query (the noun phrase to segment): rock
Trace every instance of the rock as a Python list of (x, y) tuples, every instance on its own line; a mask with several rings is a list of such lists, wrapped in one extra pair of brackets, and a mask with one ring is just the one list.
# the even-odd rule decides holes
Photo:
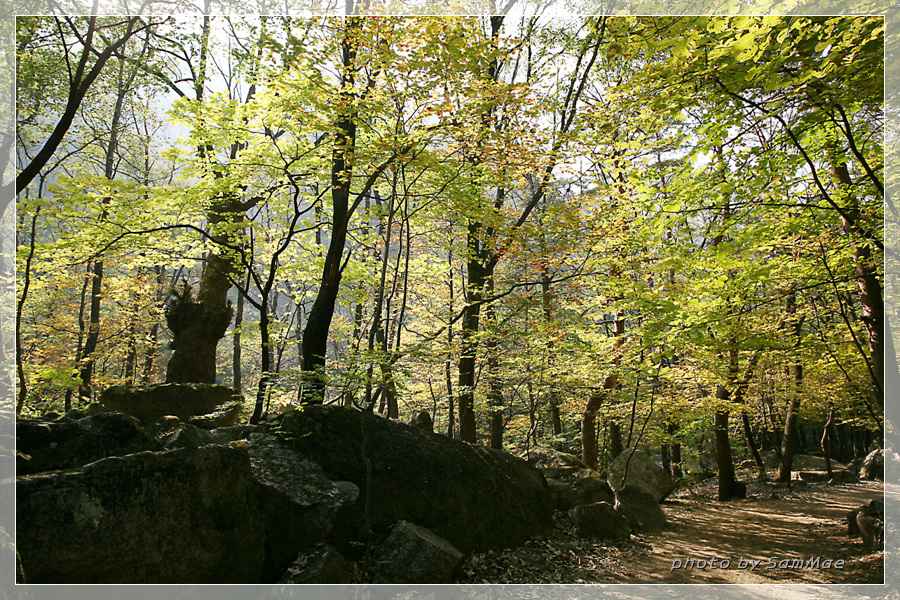
[(366, 539), (364, 520), (368, 489), (370, 524), (377, 537), (383, 538), (396, 522), (406, 520), (430, 529), (463, 552), (485, 551), (519, 546), (528, 539), (549, 533), (553, 526), (553, 507), (547, 485), (541, 473), (522, 460), (503, 452), (464, 443), (439, 435), (430, 435), (418, 429), (346, 407), (313, 405), (283, 414), (276, 434), (297, 452), (320, 464), (329, 480), (353, 482), (362, 491), (351, 515), (336, 525), (331, 542), (350, 559)]
[(220, 427), (210, 430), (211, 433), (218, 443), (222, 444), (235, 441), (248, 439), (260, 429), (259, 426), (250, 424), (241, 424), (227, 427)]
[(527, 457), (527, 461), (534, 466), (541, 469), (555, 468), (581, 470), (590, 468), (586, 464), (577, 457), (571, 454), (565, 452), (561, 452), (551, 448), (543, 448), (539, 447), (529, 450)]
[(29, 475), (34, 473), (79, 467), (110, 456), (120, 456), (148, 450), (161, 450), (161, 445), (140, 429), (136, 420), (124, 414), (108, 413), (72, 420), (64, 418), (56, 421), (20, 420), (16, 423), (17, 450), (31, 458), (25, 459), (17, 454), (16, 467), (18, 475)]
[(427, 410), (420, 410), (411, 418), (408, 424), (433, 434), (433, 422), (431, 417)]
[(234, 425), (241, 414), (243, 399), (234, 389), (225, 386), (210, 384), (176, 384), (172, 383), (145, 387), (115, 386), (101, 392), (100, 401), (106, 408), (135, 416), (145, 425), (155, 422), (163, 416), (172, 415), (176, 416), (182, 421), (190, 421), (196, 426), (207, 429)]
[[(658, 503), (669, 495), (676, 487), (674, 479), (660, 466), (653, 462), (647, 454), (639, 450), (627, 449), (612, 461), (610, 465), (607, 480), (612, 490), (617, 494), (619, 490), (625, 487), (634, 487), (655, 498)], [(623, 482), (623, 478), (626, 474), (626, 463), (627, 465), (627, 480)]]
[(577, 535), (582, 538), (594, 537), (619, 540), (629, 540), (631, 527), (628, 519), (607, 502), (597, 502), (590, 504), (577, 506), (568, 511), (570, 520), (576, 528)]
[(880, 499), (873, 499), (866, 504), (847, 513), (848, 533), (850, 537), (860, 536), (863, 540), (863, 545), (866, 550), (873, 551), (878, 545), (883, 544), (884, 516), (884, 502)]
[(165, 449), (182, 448), (196, 448), (207, 445), (218, 443), (218, 438), (209, 431), (199, 428), (189, 423), (177, 423), (173, 427), (163, 430), (156, 438)]
[(834, 483), (851, 482), (858, 479), (849, 471), (845, 469), (833, 469), (831, 476), (825, 471), (792, 471), (791, 478), (793, 482), (801, 481), (809, 483), (824, 482)]
[(290, 565), (278, 582), (289, 584), (349, 584), (351, 580), (350, 566), (341, 554), (335, 549), (328, 545), (323, 545), (310, 553), (299, 555), (295, 561)]
[(884, 480), (884, 452), (881, 448), (876, 448), (869, 453), (864, 459), (859, 472), (861, 479), (868, 480)]
[(573, 507), (601, 502), (614, 503), (614, 495), (606, 480), (595, 471), (586, 468), (571, 472), (566, 477), (565, 473), (558, 479), (547, 476), (547, 470), (542, 469), (545, 475), (556, 510), (562, 512), (567, 512)]
[(372, 582), (378, 584), (451, 584), (464, 556), (447, 541), (425, 528), (406, 521), (400, 521), (395, 525), (387, 539), (374, 552), (372, 567)]
[(258, 583), (264, 556), (264, 530), (251, 473), (249, 454), (245, 448), (213, 445), (195, 449), (179, 449), (162, 452), (147, 452), (100, 460), (74, 471), (17, 478), (17, 541), (24, 571), (31, 583), (97, 584), (116, 583)]
[(634, 528), (645, 533), (656, 532), (663, 530), (667, 524), (666, 516), (655, 497), (649, 494), (642, 489), (628, 484), (623, 488), (616, 491), (616, 498), (615, 509), (628, 518)]
[(340, 518), (346, 518), (346, 513), (359, 496), (359, 489), (354, 483), (329, 481), (319, 465), (274, 439), (261, 439), (247, 445), (250, 457), (253, 478), (260, 487), (260, 500), (265, 520), (265, 560), (260, 581), (270, 583), (276, 580), (303, 548), (310, 547), (324, 540), (332, 531), (335, 522)]

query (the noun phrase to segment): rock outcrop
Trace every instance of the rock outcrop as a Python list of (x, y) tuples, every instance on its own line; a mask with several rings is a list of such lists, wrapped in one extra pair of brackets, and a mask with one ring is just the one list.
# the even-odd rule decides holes
[(156, 422), (163, 416), (172, 415), (205, 429), (235, 425), (241, 413), (243, 399), (235, 390), (226, 386), (211, 384), (178, 384), (172, 383), (145, 387), (115, 386), (103, 391), (100, 397), (100, 403), (108, 409), (128, 414), (138, 418), (143, 426)]
[(374, 550), (368, 576), (382, 581), (434, 583), (451, 581), (462, 552), (513, 547), (552, 530), (553, 503), (541, 472), (509, 454), (455, 441), (406, 424), (345, 408), (312, 405), (264, 425), (202, 429), (169, 414), (141, 428), (135, 418), (121, 413), (105, 413), (86, 418), (21, 423), (20, 444), (33, 453), (32, 472), (17, 478), (17, 534), (24, 575), (30, 583), (102, 584), (111, 583), (346, 583), (354, 571), (346, 560), (359, 560), (367, 547)]
[(18, 478), (17, 483), (17, 541), (25, 575), (31, 583), (99, 584), (104, 583), (258, 583), (264, 559), (265, 530), (247, 450), (242, 447), (213, 445), (200, 448), (140, 453), (104, 459), (75, 470)]
[(16, 466), (17, 475), (26, 475), (41, 472), (79, 467), (106, 457), (126, 455), (149, 450), (161, 450), (162, 446), (142, 430), (135, 418), (119, 413), (107, 413), (76, 419), (63, 418), (56, 420), (21, 420), (16, 423), (16, 448), (19, 453)]
[(336, 547), (349, 558), (366, 538), (364, 523), (368, 504), (369, 521), (377, 540), (383, 539), (397, 522), (405, 520), (430, 529), (462, 552), (483, 551), (518, 546), (530, 538), (544, 535), (553, 529), (553, 507), (547, 485), (541, 473), (522, 460), (505, 453), (427, 433), (411, 426), (342, 407), (315, 405), (284, 414), (276, 433), (290, 448), (321, 465), (329, 480), (353, 482), (360, 489), (360, 496), (347, 518), (336, 524), (332, 539)]

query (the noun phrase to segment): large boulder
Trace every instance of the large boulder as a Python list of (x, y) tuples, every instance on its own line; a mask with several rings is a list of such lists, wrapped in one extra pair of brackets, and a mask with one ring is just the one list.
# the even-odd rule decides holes
[(611, 488), (616, 494), (625, 487), (631, 487), (636, 488), (653, 497), (659, 503), (674, 490), (676, 486), (674, 479), (662, 467), (658, 465), (645, 453), (639, 450), (625, 449), (609, 466), (607, 480)]
[(73, 471), (17, 478), (17, 541), (24, 571), (30, 583), (100, 584), (113, 583), (258, 583), (263, 562), (265, 534), (247, 449), (235, 446), (211, 445), (196, 449), (179, 449), (162, 452), (148, 452), (103, 459)]
[(547, 476), (547, 470), (543, 469), (556, 510), (562, 512), (567, 512), (573, 507), (601, 502), (614, 503), (614, 494), (606, 480), (597, 472), (588, 468), (570, 471), (555, 473), (555, 477)]
[(16, 423), (16, 448), (18, 452), (16, 468), (18, 475), (27, 475), (41, 472), (79, 467), (109, 456), (121, 456), (138, 452), (163, 449), (158, 442), (141, 430), (137, 421), (128, 415), (117, 413), (107, 413), (82, 418), (75, 420), (64, 418), (52, 421), (38, 420), (21, 420)]
[(661, 531), (666, 527), (667, 521), (665, 514), (654, 496), (635, 486), (628, 485), (616, 491), (615, 510), (627, 517), (634, 529), (647, 533), (657, 532)]
[(577, 535), (582, 538), (589, 538), (594, 537), (618, 540), (629, 540), (631, 527), (628, 519), (614, 508), (609, 502), (597, 502), (591, 504), (576, 506), (568, 511), (569, 519), (576, 528)]
[(265, 548), (265, 560), (261, 576), (261, 583), (276, 582), (301, 550), (323, 541), (329, 536), (336, 521), (347, 517), (346, 513), (359, 496), (359, 488), (352, 483), (331, 481), (325, 475), (320, 466), (276, 440), (261, 438), (248, 443), (253, 478), (260, 486), (260, 503), (264, 514), (266, 535)]
[(427, 529), (405, 521), (399, 521), (392, 530), (388, 538), (377, 549), (373, 558), (372, 583), (401, 584), (451, 584), (464, 556), (448, 542)]
[(102, 391), (100, 398), (101, 404), (111, 410), (122, 412), (137, 417), (144, 426), (153, 423), (164, 416), (173, 415), (184, 421), (190, 421), (199, 427), (209, 429), (234, 425), (240, 415), (243, 402), (242, 397), (233, 389), (226, 386), (211, 384), (178, 384), (172, 383), (145, 387), (115, 386)]
[(859, 470), (860, 478), (866, 480), (884, 480), (884, 451), (879, 448), (875, 448), (865, 457)]
[(430, 529), (464, 553), (519, 546), (530, 538), (548, 534), (553, 528), (553, 507), (546, 482), (540, 472), (523, 461), (504, 452), (464, 443), (353, 409), (334, 406), (313, 405), (283, 414), (276, 434), (296, 451), (321, 465), (327, 477), (334, 481), (349, 481), (359, 486), (360, 495), (351, 514), (336, 525), (332, 538), (336, 547), (348, 557), (355, 547), (358, 552), (367, 538), (365, 527), (366, 515), (376, 538), (384, 538), (395, 523), (405, 520)]

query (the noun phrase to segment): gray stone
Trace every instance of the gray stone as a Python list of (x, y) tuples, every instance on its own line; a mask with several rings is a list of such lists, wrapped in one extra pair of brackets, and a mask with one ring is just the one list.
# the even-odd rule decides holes
[(264, 584), (274, 582), (302, 549), (315, 545), (328, 537), (338, 519), (345, 517), (359, 496), (359, 489), (354, 483), (328, 480), (320, 466), (277, 440), (264, 438), (248, 444), (253, 477), (259, 486), (259, 496), (265, 519), (265, 558), (261, 579)]
[(529, 450), (527, 454), (527, 461), (534, 466), (541, 469), (556, 468), (580, 470), (589, 468), (586, 464), (573, 454), (559, 451), (549, 448), (538, 447)]
[(308, 553), (299, 555), (295, 561), (291, 564), (277, 583), (296, 584), (349, 584), (351, 580), (350, 566), (341, 554), (335, 549), (328, 545), (324, 545)]
[(19, 420), (16, 424), (16, 450), (25, 456), (17, 455), (17, 475), (27, 475), (41, 472), (79, 467), (110, 456), (120, 456), (148, 450), (161, 450), (161, 445), (141, 430), (136, 420), (128, 415), (113, 413), (106, 413), (73, 420), (65, 418), (51, 421), (37, 420)]
[(420, 430), (347, 407), (313, 405), (282, 415), (280, 428), (273, 431), (297, 452), (321, 465), (326, 476), (333, 481), (350, 481), (360, 488), (360, 496), (348, 517), (335, 524), (331, 543), (349, 559), (355, 560), (366, 541), (365, 517), (367, 500), (369, 522), (376, 539), (384, 537), (396, 522), (406, 520), (428, 528), (463, 552), (478, 552), (519, 546), (530, 538), (547, 534), (553, 528), (553, 508), (546, 481), (540, 472), (523, 461), (506, 453), (426, 433)]
[(162, 452), (146, 452), (101, 460), (73, 471), (17, 478), (17, 541), (24, 571), (31, 583), (97, 584), (114, 583), (258, 583), (264, 556), (264, 530), (246, 448), (213, 445), (195, 449), (179, 449)]
[(207, 429), (234, 425), (241, 414), (243, 399), (235, 390), (226, 386), (210, 384), (176, 384), (172, 383), (145, 387), (115, 386), (101, 392), (100, 401), (106, 408), (135, 416), (144, 426), (155, 422), (163, 416), (173, 415), (184, 421), (189, 421), (199, 427)]
[(616, 492), (616, 500), (615, 509), (628, 518), (633, 528), (646, 533), (657, 532), (664, 529), (667, 522), (665, 514), (655, 497), (650, 495), (640, 488), (632, 486), (626, 486)]
[[(645, 453), (639, 450), (627, 449), (612, 461), (610, 465), (607, 480), (612, 490), (616, 493), (625, 487), (634, 487), (653, 497), (657, 502), (661, 501), (675, 489), (676, 485), (674, 479), (662, 467), (658, 465)], [(627, 476), (627, 480), (622, 479)]]
[(876, 448), (869, 453), (864, 459), (859, 472), (861, 479), (868, 480), (884, 480), (884, 452), (881, 448)]
[(161, 431), (155, 437), (165, 449), (184, 448), (196, 448), (207, 445), (220, 443), (216, 436), (209, 431), (197, 427), (189, 423), (182, 423), (178, 422), (172, 427), (166, 428)]
[(614, 494), (606, 480), (595, 471), (587, 468), (560, 474), (555, 478), (547, 476), (547, 469), (542, 469), (545, 475), (556, 510), (561, 512), (565, 512), (576, 506), (603, 502), (614, 503)]
[(447, 541), (425, 528), (405, 521), (400, 521), (395, 525), (387, 539), (374, 552), (372, 567), (372, 582), (394, 584), (451, 584), (464, 556)]
[(576, 528), (577, 535), (582, 538), (589, 538), (594, 537), (618, 540), (629, 540), (631, 527), (628, 519), (607, 502), (597, 502), (590, 504), (577, 506), (568, 511), (570, 520)]

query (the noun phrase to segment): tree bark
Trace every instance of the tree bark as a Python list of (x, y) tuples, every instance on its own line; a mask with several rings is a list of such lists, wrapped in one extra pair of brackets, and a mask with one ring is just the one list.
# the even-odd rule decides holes
[[(735, 496), (736, 480), (729, 435), (729, 411), (720, 409), (715, 412), (714, 419), (718, 472), (718, 500), (725, 501)], [(729, 393), (725, 385), (718, 385), (716, 397), (721, 400), (729, 400)]]
[[(857, 239), (854, 243), (854, 275), (856, 279), (863, 313), (861, 318), (868, 334), (873, 374), (873, 386), (880, 405), (884, 406), (884, 397), (885, 321), (882, 288), (877, 273), (877, 266), (873, 259), (870, 245)], [(850, 204), (842, 213), (842, 224), (845, 235), (856, 237), (855, 233), (857, 228), (860, 212), (855, 196), (849, 191)], [(852, 190), (853, 183), (845, 162), (833, 165), (833, 174), (836, 181), (841, 187)]]

